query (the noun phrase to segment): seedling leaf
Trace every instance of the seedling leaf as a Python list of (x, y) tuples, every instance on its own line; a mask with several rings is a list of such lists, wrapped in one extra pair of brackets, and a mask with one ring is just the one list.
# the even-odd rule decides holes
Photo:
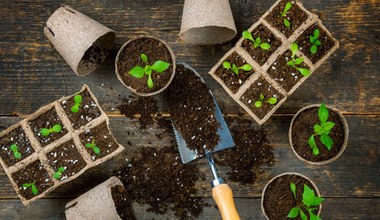
[(307, 216), (306, 215), (302, 210), (301, 208), (300, 210), (300, 215), (302, 220), (307, 220)]
[(327, 107), (326, 108), (325, 104), (322, 103), (318, 111), (318, 116), (322, 124), (327, 122), (329, 114)]
[(148, 58), (147, 57), (143, 52), (140, 56), (141, 60), (146, 63), (148, 62)]
[(314, 155), (316, 156), (319, 155), (319, 153), (320, 153), (318, 148), (316, 147), (312, 149), (313, 156)]
[(235, 64), (232, 64), (232, 68), (233, 72), (237, 75), (239, 74), (239, 70)]
[(289, 28), (291, 25), (290, 21), (286, 19), (283, 19), (284, 25)]
[(87, 148), (92, 148), (92, 144), (90, 143), (86, 143), (85, 146)]
[(18, 148), (16, 144), (12, 144), (10, 147), (10, 148), (13, 152), (18, 151)]
[(252, 70), (252, 66), (250, 64), (246, 64), (242, 66), (237, 69), (241, 69), (245, 71), (249, 71)]
[(94, 145), (93, 150), (96, 155), (100, 154), (100, 148), (99, 148), (95, 146)]
[(287, 62), (287, 66), (288, 65), (292, 67), (295, 67), (295, 62), (292, 60), (291, 60)]
[(289, 184), (291, 185), (290, 186), (291, 190), (293, 193), (294, 198), (296, 198), (296, 186), (293, 182)]
[(256, 47), (255, 45), (256, 48), (259, 44), (260, 46), (261, 40), (260, 36), (259, 38), (258, 36), (255, 40)]
[(312, 149), (317, 148), (314, 137), (314, 135), (311, 135), (308, 140), (308, 143), (309, 145)]
[(264, 43), (260, 44), (260, 47), (264, 50), (269, 50), (270, 48), (270, 44), (268, 43)]
[(229, 70), (231, 68), (231, 64), (227, 61), (224, 61), (223, 64), (224, 69)]
[(318, 49), (317, 50), (317, 46), (315, 45), (314, 45), (310, 48), (310, 52), (313, 54), (316, 54)]
[(153, 88), (153, 81), (151, 75), (148, 75), (147, 85), (149, 89)]
[(314, 45), (320, 46), (321, 45), (321, 41), (320, 40), (316, 40), (314, 43)]
[(298, 51), (298, 44), (296, 43), (292, 43), (291, 48), (292, 53), (292, 57), (293, 59)]
[(33, 195), (37, 195), (38, 194), (38, 190), (36, 186), (33, 184), (31, 185), (32, 189), (32, 193)]
[(80, 95), (75, 95), (74, 98), (74, 102), (77, 103), (81, 103), (82, 101), (82, 96)]
[(319, 38), (320, 34), (320, 33), (319, 29), (315, 29), (314, 32), (314, 38), (317, 39)]
[(131, 75), (137, 78), (142, 78), (144, 75), (145, 71), (143, 67), (140, 66), (136, 66), (130, 70), (129, 73)]
[(321, 218), (313, 213), (312, 211), (309, 211), (310, 220), (321, 220)]
[(301, 64), (304, 60), (304, 58), (296, 58), (298, 59), (294, 59), (296, 60), (294, 61), (296, 65), (297, 65)]
[(277, 98), (271, 97), (273, 98), (268, 99), (267, 102), (272, 105), (276, 104), (277, 102)]
[(299, 207), (296, 207), (292, 208), (287, 216), (289, 218), (296, 218), (299, 214), (300, 209)]
[(53, 174), (53, 178), (58, 179), (60, 179), (62, 174), (60, 172), (56, 172)]
[(62, 126), (59, 124), (55, 124), (52, 129), (53, 132), (57, 133), (61, 131), (62, 130)]
[(59, 172), (63, 173), (65, 170), (65, 168), (63, 167), (59, 167), (58, 170)]
[(324, 130), (329, 131), (335, 126), (335, 123), (331, 122), (326, 122), (325, 124), (324, 122), (323, 128)]
[(50, 133), (49, 129), (45, 128), (42, 128), (40, 132), (42, 136), (48, 136)]
[(330, 150), (333, 144), (333, 141), (331, 137), (325, 134), (322, 134), (320, 137), (321, 142), (326, 146), (328, 150)]
[(316, 124), (315, 126), (314, 124), (314, 131), (318, 134), (320, 135), (324, 133), (324, 131), (322, 127), (320, 125)]
[(254, 42), (254, 40), (251, 33), (248, 31), (243, 31), (242, 35), (245, 39), (250, 40), (253, 42)]
[(310, 71), (308, 69), (304, 68), (297, 68), (298, 71), (304, 76), (309, 76), (310, 75)]
[(71, 111), (74, 113), (77, 113), (79, 110), (79, 106), (78, 105), (74, 105), (71, 107)]
[(287, 2), (287, 4), (285, 6), (284, 10), (284, 14), (286, 14), (292, 7), (292, 3), (291, 2)]
[(155, 71), (156, 72), (161, 73), (169, 68), (170, 64), (170, 63), (160, 60), (156, 61), (151, 67), (151, 69)]
[(259, 98), (262, 102), (264, 100), (264, 96), (265, 95), (261, 94), (260, 93)]
[(254, 103), (255, 107), (260, 108), (262, 105), (262, 101), (257, 101)]

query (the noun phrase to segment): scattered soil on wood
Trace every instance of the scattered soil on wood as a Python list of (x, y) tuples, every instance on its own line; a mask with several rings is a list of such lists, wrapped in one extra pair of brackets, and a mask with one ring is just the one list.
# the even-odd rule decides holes
[(200, 77), (196, 76), (191, 70), (186, 68), (182, 65), (178, 65), (175, 77), (165, 94), (171, 116), (174, 124), (185, 140), (188, 147), (192, 150), (197, 150), (198, 154), (203, 155), (205, 150), (205, 149), (212, 150), (217, 145), (220, 138), (216, 131), (220, 125), (215, 118), (215, 107), (213, 98), (206, 84), (202, 82)]
[[(123, 114), (127, 117), (131, 119), (138, 118), (138, 119), (140, 123), (140, 128), (142, 129), (146, 129), (149, 127), (148, 126), (152, 125), (154, 121), (152, 116), (158, 112), (157, 101), (152, 97), (143, 97), (139, 96), (139, 97), (132, 96), (128, 98), (125, 98), (124, 103), (118, 107), (121, 113)], [(140, 118), (135, 116), (140, 115)]]
[[(119, 58), (117, 65), (118, 70), (121, 77), (124, 83), (128, 86), (136, 90), (136, 92), (147, 93), (151, 93), (159, 90), (167, 85), (173, 73), (173, 67), (171, 54), (165, 44), (155, 39), (149, 38), (141, 38), (130, 42), (120, 53)], [(136, 78), (129, 74), (129, 71), (136, 66), (140, 66), (145, 67), (146, 63), (141, 60), (140, 56), (143, 52), (148, 58), (148, 64), (153, 65), (156, 61), (161, 60), (167, 62), (171, 64), (168, 69), (161, 73), (153, 71), (151, 75), (153, 80), (154, 86), (153, 88), (149, 89), (147, 85), (148, 76), (146, 74), (140, 79)]]
[(254, 183), (258, 175), (263, 172), (261, 168), (263, 166), (269, 166), (273, 165), (274, 161), (273, 149), (268, 140), (266, 132), (264, 128), (256, 128), (256, 123), (249, 119), (239, 118), (228, 118), (227, 121), (235, 142), (235, 147), (227, 150), (220, 151), (215, 154), (215, 160), (218, 165), (227, 166), (231, 169), (227, 174), (230, 181), (239, 182), (245, 185)]
[[(284, 220), (288, 220), (287, 216), (292, 208), (302, 203), (302, 196), (305, 183), (309, 187), (315, 191), (315, 189), (309, 181), (300, 176), (296, 175), (285, 175), (275, 179), (267, 188), (264, 197), (264, 208), (269, 219)], [(296, 199), (294, 199), (293, 193), (290, 187), (290, 183), (294, 183), (296, 186)], [(318, 213), (319, 207), (314, 212), (314, 214)], [(307, 211), (303, 210), (305, 214), (309, 215)], [(299, 216), (296, 220), (302, 220)]]
[(328, 121), (334, 122), (335, 124), (329, 135), (333, 140), (334, 143), (331, 149), (329, 150), (324, 146), (320, 140), (320, 136), (315, 136), (315, 141), (320, 152), (319, 156), (314, 156), (312, 153), (312, 149), (309, 147), (308, 142), (309, 137), (314, 133), (314, 124), (320, 124), (320, 121), (318, 117), (318, 111), (319, 107), (315, 107), (306, 110), (300, 113), (294, 121), (291, 134), (292, 138), (293, 146), (298, 155), (307, 160), (314, 162), (318, 162), (327, 160), (333, 157), (339, 153), (342, 147), (345, 138), (344, 127), (342, 122), (338, 114), (333, 111), (329, 109), (329, 114)]

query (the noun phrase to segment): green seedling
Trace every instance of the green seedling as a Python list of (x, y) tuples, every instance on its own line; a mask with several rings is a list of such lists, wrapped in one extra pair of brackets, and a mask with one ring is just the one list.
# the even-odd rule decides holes
[(57, 179), (58, 180), (61, 178), (62, 174), (65, 170), (65, 168), (63, 167), (59, 167), (57, 171), (53, 174), (53, 178)]
[(22, 157), (21, 153), (18, 151), (18, 146), (16, 144), (12, 144), (10, 147), (11, 151), (12, 151), (15, 158), (18, 159)]
[(248, 71), (252, 70), (252, 66), (249, 64), (244, 64), (243, 66), (239, 67), (238, 67), (234, 64), (231, 65), (231, 63), (227, 61), (224, 61), (223, 64), (223, 68), (227, 70), (229, 70), (236, 74), (237, 75), (239, 74), (239, 70)]
[(272, 97), (266, 100), (265, 99), (264, 95), (260, 93), (259, 97), (259, 101), (258, 99), (254, 104), (254, 105), (256, 108), (260, 108), (263, 104), (265, 102), (270, 104), (271, 105), (275, 105), (277, 102), (278, 101), (277, 98), (273, 97)]
[(319, 29), (315, 29), (314, 31), (314, 35), (309, 36), (310, 42), (312, 45), (310, 49), (310, 51), (312, 54), (316, 54), (318, 49), (318, 48), (316, 47), (321, 45), (321, 41), (318, 39), (320, 35), (320, 33)]
[(296, 58), (296, 54), (298, 51), (298, 44), (294, 43), (292, 43), (291, 48), (292, 53), (291, 58), (291, 60), (287, 62), (287, 65), (292, 67), (296, 69), (298, 71), (304, 76), (308, 76), (310, 75), (310, 71), (308, 69), (304, 68), (298, 67), (298, 65), (302, 64), (304, 60), (304, 58)]
[[(289, 218), (296, 218), (300, 216), (302, 220), (308, 220), (308, 218), (305, 212), (309, 214), (309, 219), (312, 220), (321, 220), (321, 218), (315, 214), (314, 215), (314, 211), (316, 211), (318, 206), (324, 201), (324, 198), (323, 198), (316, 196), (314, 190), (310, 189), (305, 183), (304, 186), (304, 190), (302, 196), (302, 202), (301, 204), (297, 204), (297, 206), (292, 208), (287, 216)], [(294, 199), (296, 199), (296, 186), (293, 182), (292, 184), (291, 182), (290, 187), (293, 193)]]
[(100, 148), (95, 145), (95, 141), (93, 138), (91, 143), (87, 143), (85, 144), (86, 148), (91, 148), (96, 155), (100, 154)]
[(153, 88), (154, 85), (151, 74), (154, 71), (158, 73), (161, 73), (168, 69), (170, 65), (170, 63), (160, 60), (156, 61), (152, 66), (148, 65), (148, 59), (146, 55), (142, 53), (140, 56), (140, 59), (145, 63), (146, 63), (145, 67), (140, 66), (136, 66), (129, 71), (129, 74), (136, 78), (141, 78), (145, 75), (144, 74), (148, 75), (147, 85), (149, 89)]
[(328, 110), (324, 104), (321, 104), (321, 105), (318, 111), (318, 116), (320, 121), (320, 125), (315, 123), (314, 128), (314, 134), (313, 134), (309, 137), (308, 144), (311, 148), (314, 156), (320, 155), (319, 154), (319, 150), (315, 141), (315, 136), (320, 136), (320, 140), (325, 147), (329, 150), (331, 149), (333, 144), (333, 140), (329, 135), (329, 134), (331, 130), (335, 125), (335, 123), (327, 121), (328, 119), (329, 114)]
[(63, 127), (59, 124), (55, 124), (53, 127), (47, 128), (42, 128), (40, 132), (42, 136), (46, 136), (45, 137), (50, 135), (52, 133), (57, 133), (61, 132), (62, 128)]
[(71, 108), (71, 110), (73, 113), (77, 113), (78, 112), (81, 105), (82, 100), (82, 96), (80, 95), (75, 95), (74, 98), (74, 104)]
[(255, 40), (252, 35), (249, 31), (243, 31), (242, 35), (245, 39), (249, 40), (254, 43), (254, 48), (260, 47), (261, 49), (265, 50), (269, 50), (270, 48), (270, 44), (268, 43), (261, 43), (261, 38), (259, 37), (258, 36)]
[(35, 185), (35, 181), (32, 183), (25, 183), (21, 186), (23, 187), (27, 189), (27, 188), (31, 188), (32, 193), (33, 195), (37, 195), (38, 194), (38, 190), (36, 186)]
[(280, 13), (282, 14), (280, 14), (283, 19), (283, 22), (285, 26), (289, 28), (291, 26), (291, 22), (287, 19), (285, 17), (287, 13), (292, 7), (293, 4), (291, 2), (287, 2), (285, 6), (283, 11)]

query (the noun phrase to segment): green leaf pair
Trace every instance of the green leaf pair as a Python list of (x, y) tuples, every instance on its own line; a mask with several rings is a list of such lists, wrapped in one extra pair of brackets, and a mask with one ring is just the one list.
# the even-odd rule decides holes
[(10, 148), (13, 153), (13, 155), (16, 159), (20, 159), (22, 156), (20, 152), (18, 150), (18, 146), (16, 144), (12, 144), (10, 147)]
[(312, 54), (316, 54), (318, 49), (318, 47), (316, 47), (321, 45), (321, 41), (319, 40), (318, 39), (320, 35), (320, 33), (319, 29), (315, 29), (314, 31), (314, 35), (309, 36), (310, 42), (313, 45), (310, 47), (310, 51)]
[(42, 128), (40, 131), (41, 135), (45, 137), (50, 135), (52, 133), (57, 133), (61, 132), (62, 128), (63, 127), (59, 124), (55, 124), (53, 127), (47, 128)]
[(239, 67), (238, 67), (234, 64), (231, 65), (231, 63), (227, 61), (224, 61), (223, 64), (222, 63), (224, 69), (229, 70), (230, 70), (237, 75), (239, 74), (239, 70), (248, 71), (252, 70), (252, 66), (249, 64), (244, 64), (243, 66)]
[(269, 50), (271, 46), (270, 45), (269, 43), (261, 43), (261, 38), (259, 37), (258, 36), (255, 40), (252, 35), (249, 31), (243, 31), (242, 35), (245, 39), (249, 40), (254, 43), (254, 48), (260, 47), (261, 49), (265, 50)]
[(74, 104), (71, 108), (71, 110), (73, 113), (77, 113), (79, 110), (82, 100), (82, 96), (80, 95), (75, 95), (74, 98)]
[(57, 179), (58, 180), (61, 178), (62, 174), (65, 170), (65, 168), (63, 167), (59, 167), (57, 171), (53, 174), (53, 178)]
[(35, 185), (35, 181), (32, 183), (24, 183), (22, 186), (22, 187), (27, 188), (31, 188), (32, 193), (33, 195), (37, 195), (38, 194), (38, 190), (36, 186)]
[(100, 148), (95, 145), (95, 141), (93, 138), (91, 143), (86, 143), (85, 146), (87, 148), (91, 148), (96, 155), (100, 154)]
[(298, 65), (302, 64), (304, 60), (304, 58), (296, 58), (296, 54), (298, 51), (298, 44), (296, 43), (292, 43), (291, 48), (292, 53), (291, 58), (291, 60), (287, 62), (287, 65), (294, 68), (298, 71), (304, 76), (308, 76), (310, 75), (310, 71), (308, 69), (304, 68), (298, 67)]
[(129, 74), (136, 78), (141, 78), (145, 75), (144, 74), (148, 75), (147, 85), (149, 89), (153, 88), (154, 86), (153, 80), (151, 75), (153, 70), (154, 71), (158, 73), (161, 73), (168, 69), (170, 65), (170, 63), (160, 60), (156, 61), (152, 66), (148, 65), (148, 59), (146, 55), (142, 53), (140, 56), (140, 59), (147, 65), (144, 67), (140, 66), (136, 66), (129, 71)]
[(277, 102), (278, 101), (277, 98), (273, 97), (270, 98), (266, 100), (263, 99), (265, 99), (264, 95), (260, 93), (259, 97), (259, 101), (258, 99), (254, 104), (254, 105), (256, 108), (260, 108), (263, 104), (265, 102), (270, 104), (271, 105), (275, 105)]
[(289, 28), (291, 26), (291, 22), (288, 19), (282, 17), (284, 17), (285, 17), (287, 13), (292, 7), (293, 4), (291, 2), (287, 2), (283, 10), (280, 15), (281, 15), (282, 19), (283, 18), (283, 22), (285, 26)]

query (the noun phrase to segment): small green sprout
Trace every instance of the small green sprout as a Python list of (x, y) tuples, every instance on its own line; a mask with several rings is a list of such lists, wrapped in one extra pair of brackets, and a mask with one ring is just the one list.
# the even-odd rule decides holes
[(275, 105), (277, 102), (278, 101), (277, 98), (273, 97), (270, 98), (266, 100), (263, 99), (265, 99), (264, 95), (260, 93), (259, 100), (254, 103), (254, 105), (256, 108), (260, 108), (263, 104), (263, 102), (269, 103), (271, 105)]
[(63, 167), (59, 167), (57, 171), (53, 174), (53, 178), (57, 179), (58, 180), (61, 178), (62, 174), (65, 170), (65, 168)]
[[(310, 220), (321, 220), (321, 218), (315, 214), (314, 215), (314, 211), (318, 209), (317, 208), (324, 200), (325, 199), (317, 196), (316, 197), (314, 190), (310, 189), (305, 183), (304, 186), (304, 190), (302, 196), (302, 204), (297, 204), (297, 206), (292, 208), (286, 217), (291, 218), (297, 218), (300, 214), (300, 216), (302, 220), (308, 220), (308, 218), (305, 212), (309, 214)], [(293, 193), (294, 199), (296, 199), (296, 187), (294, 183), (290, 183), (290, 187)]]
[(255, 40), (252, 35), (249, 31), (243, 31), (242, 35), (245, 39), (249, 40), (254, 43), (254, 48), (260, 47), (261, 49), (265, 50), (269, 50), (270, 48), (270, 44), (268, 43), (261, 43), (261, 38), (259, 37), (258, 36)]
[(322, 103), (318, 111), (318, 116), (321, 123), (320, 125), (316, 124), (314, 126), (314, 134), (312, 134), (308, 140), (308, 144), (311, 148), (314, 156), (320, 155), (319, 154), (319, 150), (316, 144), (315, 140), (315, 136), (320, 136), (320, 140), (325, 147), (329, 150), (331, 149), (333, 144), (333, 140), (329, 135), (329, 134), (331, 130), (335, 125), (335, 123), (327, 121), (328, 119), (329, 114), (328, 110), (324, 104)]
[(15, 158), (17, 159), (21, 158), (22, 155), (21, 154), (18, 150), (18, 146), (16, 144), (12, 144), (10, 147), (11, 151), (12, 151)]
[(284, 18), (289, 10), (291, 9), (293, 4), (291, 2), (287, 2), (282, 13), (280, 14), (283, 19), (283, 22), (285, 26), (289, 28), (291, 26), (291, 22), (288, 19)]
[(129, 71), (129, 74), (136, 78), (141, 78), (145, 75), (144, 74), (148, 75), (147, 85), (149, 89), (153, 88), (154, 84), (153, 85), (152, 75), (151, 77), (152, 71), (158, 72), (156, 73), (161, 73), (168, 69), (170, 65), (170, 63), (160, 60), (156, 61), (152, 66), (148, 65), (148, 59), (146, 55), (142, 53), (140, 56), (140, 59), (147, 65), (144, 67), (140, 66), (136, 66)]
[(42, 128), (40, 132), (42, 136), (46, 136), (45, 137), (50, 135), (52, 133), (58, 133), (62, 130), (62, 126), (60, 124), (56, 124), (52, 127), (48, 128)]
[(298, 44), (296, 43), (292, 43), (291, 48), (292, 53), (291, 58), (293, 60), (288, 61), (287, 64), (287, 65), (292, 67), (296, 69), (298, 71), (304, 76), (308, 76), (310, 75), (310, 71), (308, 69), (299, 67), (296, 65), (300, 65), (304, 60), (304, 58), (295, 58), (296, 54), (298, 51)]
[(79, 110), (79, 108), (81, 104), (82, 100), (82, 96), (80, 95), (75, 95), (74, 98), (74, 104), (71, 108), (71, 110), (73, 113), (77, 113)]
[(86, 143), (85, 146), (87, 148), (91, 148), (96, 155), (100, 154), (100, 148), (95, 145), (95, 140), (93, 139), (91, 143)]
[(319, 40), (318, 39), (320, 35), (320, 33), (319, 29), (315, 29), (314, 31), (314, 35), (309, 36), (310, 42), (312, 44), (313, 44), (310, 49), (310, 52), (313, 54), (317, 53), (318, 48), (316, 47), (321, 45), (321, 41)]
[(32, 183), (25, 183), (21, 186), (23, 187), (27, 189), (27, 188), (31, 187), (31, 190), (33, 195), (37, 195), (38, 194), (38, 190), (36, 186), (35, 185), (35, 181)]
[(237, 75), (239, 74), (239, 70), (248, 71), (252, 70), (252, 66), (249, 64), (245, 64), (243, 65), (244, 66), (238, 67), (234, 64), (231, 65), (231, 63), (227, 61), (224, 61), (223, 64), (223, 68), (227, 70), (230, 70)]

